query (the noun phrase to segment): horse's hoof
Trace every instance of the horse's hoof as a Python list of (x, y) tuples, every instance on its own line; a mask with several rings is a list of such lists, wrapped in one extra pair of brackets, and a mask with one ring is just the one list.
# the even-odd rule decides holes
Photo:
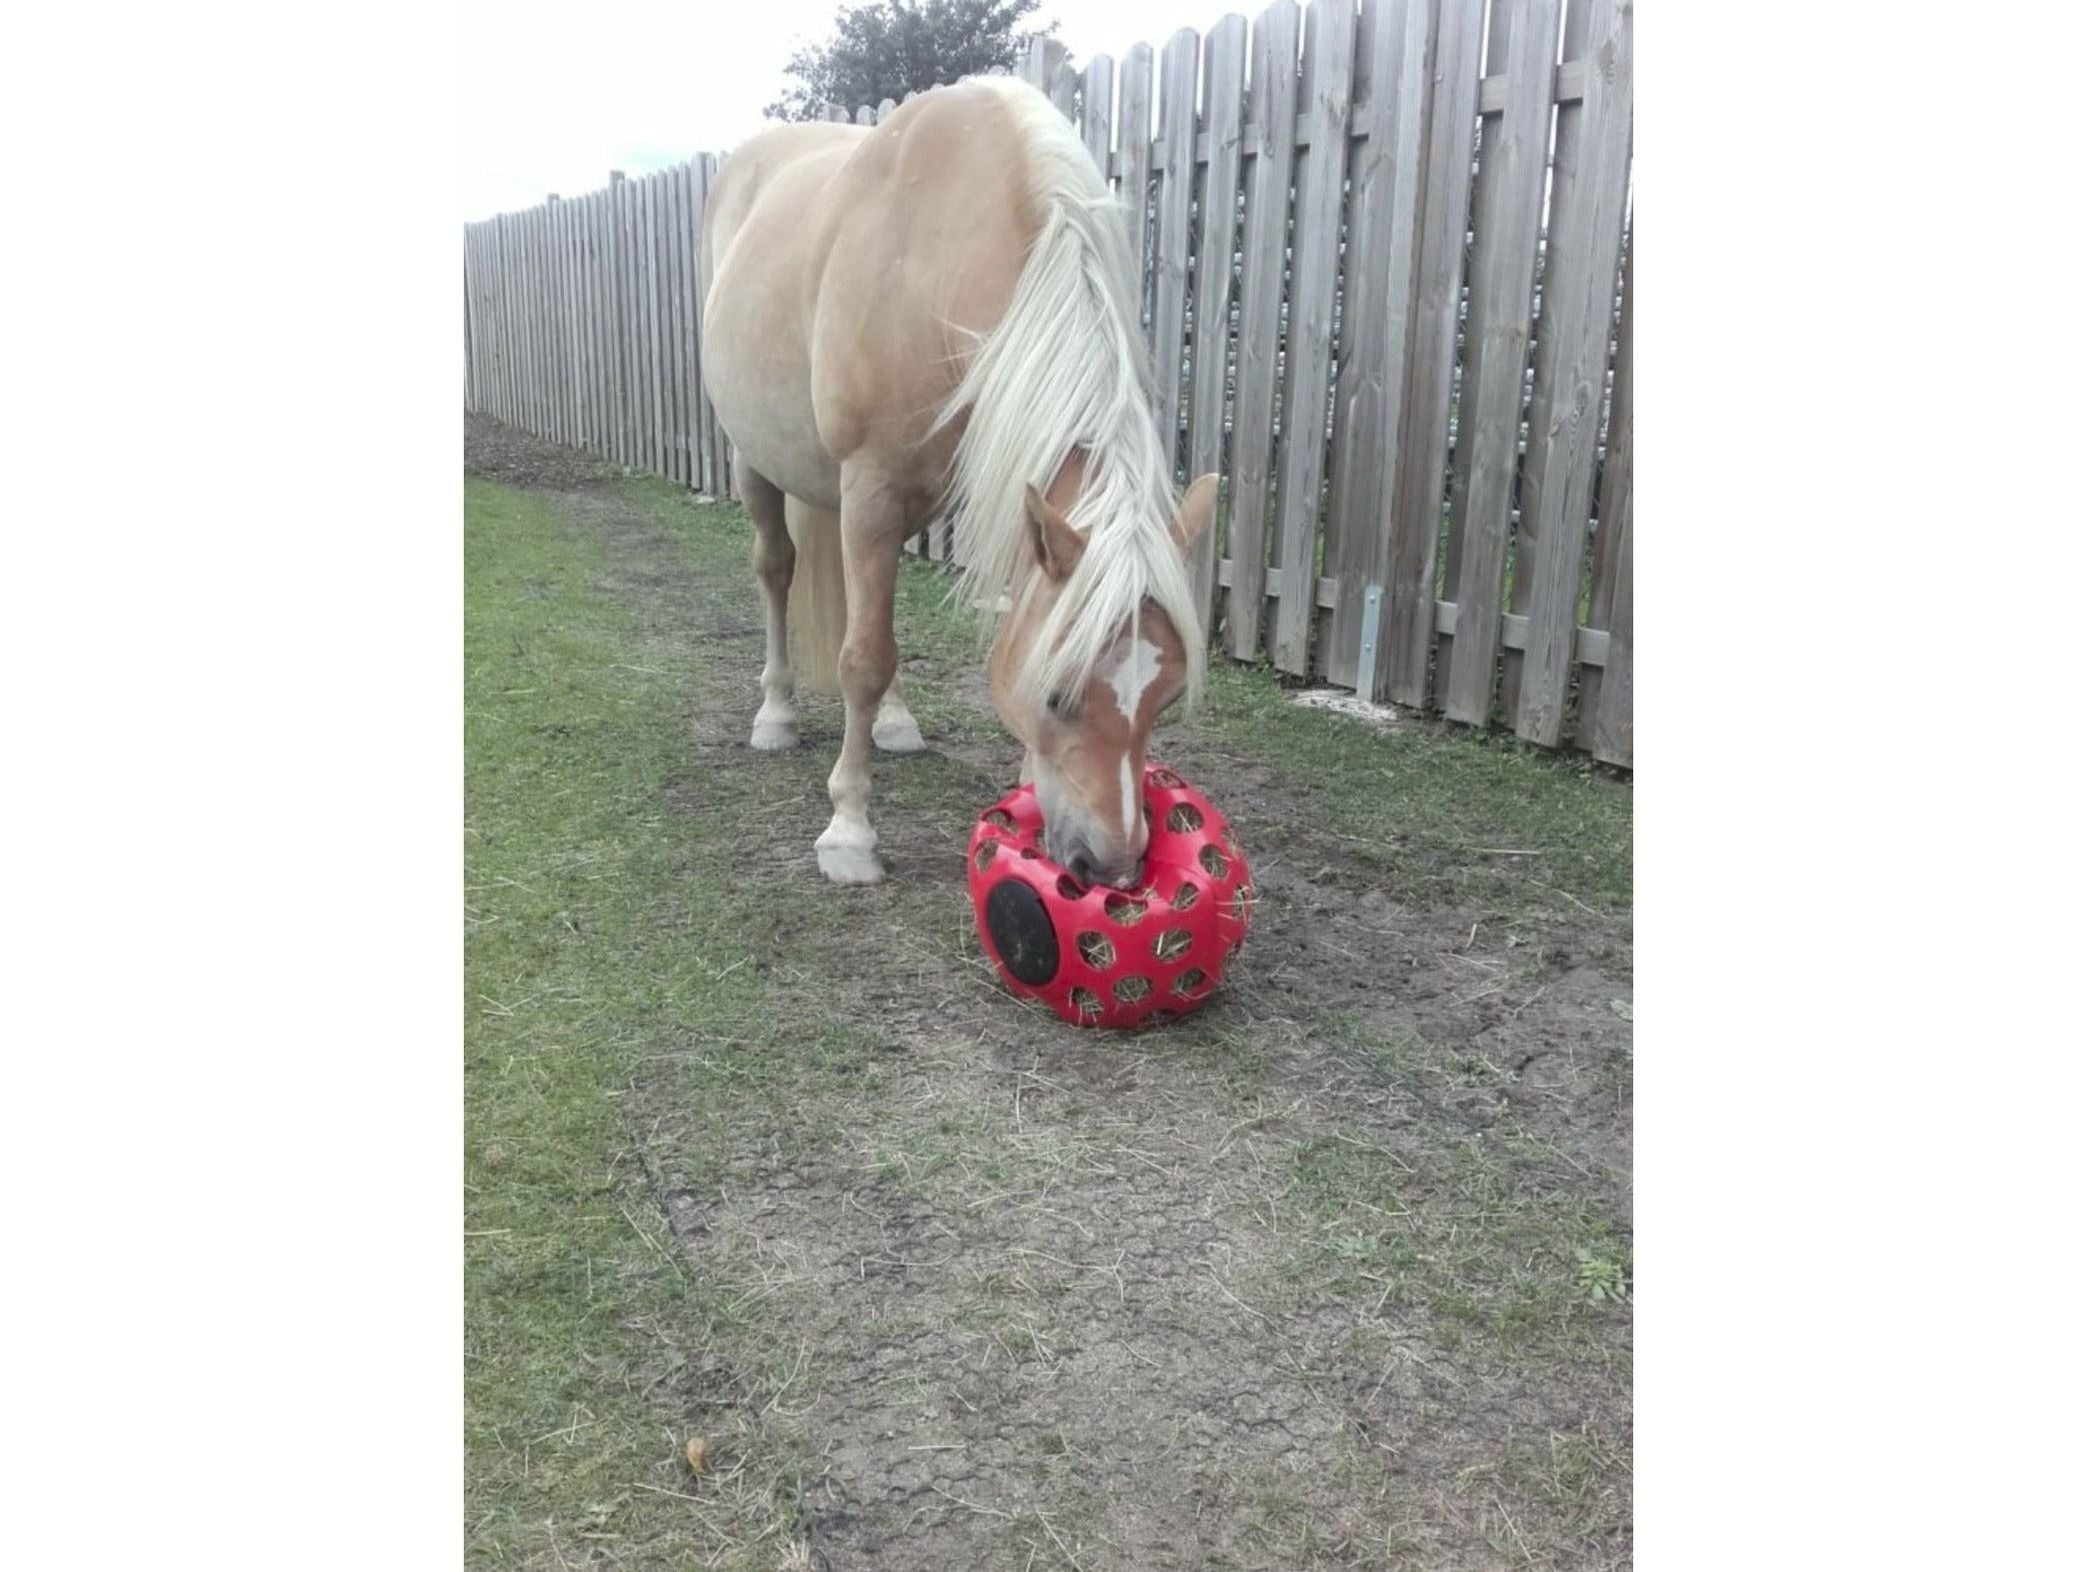
[(907, 754), (925, 751), (926, 744), (918, 725), (911, 713), (904, 711), (877, 716), (872, 729), (872, 739), (876, 747), (887, 753)]
[(838, 885), (859, 886), (877, 884), (885, 878), (885, 870), (877, 854), (870, 848), (862, 847), (817, 845), (818, 867), (827, 880)]
[(760, 715), (754, 723), (750, 740), (751, 749), (762, 751), (787, 751), (796, 747), (799, 739), (796, 721), (790, 716), (783, 719), (768, 719)]

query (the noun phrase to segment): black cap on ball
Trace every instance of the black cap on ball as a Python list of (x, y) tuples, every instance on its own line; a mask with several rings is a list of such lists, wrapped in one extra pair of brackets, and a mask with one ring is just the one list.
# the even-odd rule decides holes
[(1059, 945), (1053, 924), (1039, 895), (1026, 882), (1008, 878), (992, 888), (985, 902), (985, 920), (998, 956), (1013, 978), (1029, 986), (1039, 986), (1053, 978), (1059, 967)]

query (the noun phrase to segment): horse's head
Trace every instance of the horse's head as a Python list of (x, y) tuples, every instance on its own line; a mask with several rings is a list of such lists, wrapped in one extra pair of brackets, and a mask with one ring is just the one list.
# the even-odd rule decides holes
[[(1056, 615), (1064, 595), (1098, 589), (1079, 572), (1088, 539), (1030, 485), (1025, 499), (1037, 566), (1001, 625), (991, 660), (992, 697), (1004, 722), (1030, 752), (1048, 855), (1081, 879), (1128, 888), (1139, 876), (1150, 833), (1143, 813), (1142, 782), (1149, 734), (1160, 716), (1187, 687), (1189, 652), (1173, 621), (1148, 597), (1088, 662), (1052, 684), (1026, 680), (1030, 669), (1039, 668), (1072, 619)], [(1217, 477), (1210, 473), (1189, 485), (1170, 529), (1183, 558), (1214, 522)]]

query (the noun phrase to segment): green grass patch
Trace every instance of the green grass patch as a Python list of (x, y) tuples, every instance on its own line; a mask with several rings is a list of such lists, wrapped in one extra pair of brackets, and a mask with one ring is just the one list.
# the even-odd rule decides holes
[[(697, 1544), (739, 1565), (734, 1546), (774, 1536), (747, 1564), (773, 1566), (793, 1511), (790, 1473), (757, 1490), (710, 1491), (681, 1471), (682, 1442), (643, 1394), (664, 1368), (663, 1329), (695, 1347), (725, 1329), (720, 1287), (694, 1278), (669, 1238), (621, 1109), (638, 1059), (710, 1034), (729, 1038), (764, 1016), (766, 985), (746, 966), (748, 913), (735, 899), (692, 898), (695, 889), (732, 891), (722, 825), (666, 811), (665, 784), (686, 762), (688, 701), (677, 675), (638, 657), (635, 615), (593, 587), (607, 565), (596, 539), (565, 526), (541, 498), (470, 477), (466, 484), (465, 1384), (468, 1565), (491, 1568), (592, 1562), (594, 1545), (614, 1544), (631, 1565), (687, 1565)], [(815, 1035), (827, 1051), (794, 1057), (808, 1076), (863, 1074), (864, 1047), (842, 1023), (822, 1023)], [(715, 1079), (726, 1096), (790, 1097), (774, 1072), (727, 1048)]]

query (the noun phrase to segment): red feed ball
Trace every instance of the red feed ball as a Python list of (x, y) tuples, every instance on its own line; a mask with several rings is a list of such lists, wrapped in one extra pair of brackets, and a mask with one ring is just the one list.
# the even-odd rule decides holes
[(1205, 797), (1168, 768), (1146, 765), (1143, 792), (1151, 836), (1140, 882), (1128, 892), (1080, 885), (1039, 848), (1043, 818), (1032, 786), (1018, 786), (980, 816), (969, 847), (969, 880), (979, 936), (1006, 986), (1021, 997), (1038, 999), (1072, 1024), (1131, 1028), (1185, 1013), (1209, 997), (1247, 935), (1253, 892), (1248, 863), (1225, 818)]

